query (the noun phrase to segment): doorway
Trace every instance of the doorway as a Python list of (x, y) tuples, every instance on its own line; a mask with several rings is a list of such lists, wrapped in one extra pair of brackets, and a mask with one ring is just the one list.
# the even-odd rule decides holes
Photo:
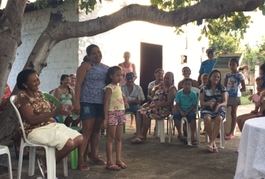
[(158, 68), (162, 68), (162, 45), (158, 45), (146, 43), (141, 42), (140, 47), (140, 86), (142, 87), (145, 97), (147, 97), (148, 88), (148, 84), (152, 81), (154, 80), (154, 71)]

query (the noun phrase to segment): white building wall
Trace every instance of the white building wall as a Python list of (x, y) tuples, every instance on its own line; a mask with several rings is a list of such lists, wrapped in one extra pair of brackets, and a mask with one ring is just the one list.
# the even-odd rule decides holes
[[(78, 39), (70, 39), (58, 43), (52, 50), (47, 60), (47, 67), (43, 68), (40, 78), (41, 81), (40, 90), (45, 91), (49, 91), (54, 88), (59, 86), (60, 82), (60, 76), (63, 74), (68, 74), (75, 73), (78, 66)], [(8, 83), (13, 90), (14, 85), (15, 87), (17, 74), (22, 70), (33, 48), (39, 37), (44, 30), (47, 26), (49, 21), (51, 11), (57, 11), (57, 9), (45, 9), (43, 10), (29, 12), (24, 14), (22, 29), (22, 42), (21, 46), (17, 49), (17, 56), (12, 68), (8, 81)], [(78, 21), (77, 6), (68, 9), (62, 15), (69, 21)]]

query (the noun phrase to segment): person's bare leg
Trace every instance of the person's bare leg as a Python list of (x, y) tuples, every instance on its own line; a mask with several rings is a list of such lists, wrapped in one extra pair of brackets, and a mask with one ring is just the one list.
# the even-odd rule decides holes
[(238, 105), (234, 105), (232, 106), (231, 107), (231, 126), (230, 131), (228, 135), (228, 137), (229, 135), (231, 139), (234, 135), (234, 131), (236, 126), (236, 121), (237, 111)]
[(94, 127), (90, 137), (91, 151), (91, 157), (96, 160), (98, 160), (99, 159), (98, 154), (99, 143), (100, 137), (100, 133), (103, 123), (103, 118), (97, 118), (95, 121)]
[(58, 163), (66, 156), (75, 148), (75, 144), (73, 140), (69, 138), (64, 146), (61, 150), (57, 150), (56, 153), (56, 163)]
[(211, 122), (212, 120), (210, 116), (209, 115), (205, 115), (207, 116), (204, 116), (204, 124), (206, 132), (210, 139), (211, 140), (212, 135)]
[[(214, 125), (212, 134), (210, 138), (210, 142), (209, 143), (214, 146), (214, 143), (217, 136), (220, 130), (221, 123), (222, 121), (222, 117), (220, 116), (218, 116), (214, 118)], [(220, 136), (220, 138), (223, 137), (225, 136)]]
[(107, 134), (106, 149), (107, 163), (107, 167), (108, 166), (114, 165), (112, 158), (112, 153), (113, 143), (115, 142), (116, 128), (118, 126), (109, 126), (108, 125), (107, 130), (108, 136)]
[(192, 120), (191, 120), (190, 124), (191, 132), (191, 141), (196, 141), (195, 137), (196, 127), (196, 119)]
[(252, 113), (248, 114), (244, 114), (237, 117), (237, 120), (238, 126), (241, 132), (242, 132), (242, 131), (245, 121), (251, 118), (253, 118), (257, 116), (256, 114), (250, 114)]
[(81, 145), (78, 150), (78, 164), (81, 168), (81, 166), (86, 166), (86, 164), (84, 160), (84, 156), (88, 143), (90, 137), (93, 130), (94, 122), (95, 124), (95, 119), (84, 119), (86, 120), (82, 120), (82, 129), (83, 141)]
[(151, 121), (151, 119), (146, 116), (143, 115), (143, 131), (142, 136), (139, 136), (144, 140), (146, 140), (147, 132), (148, 132)]
[(175, 125), (177, 129), (179, 138), (182, 139), (183, 139), (183, 134), (181, 130), (181, 126), (182, 128), (181, 124), (181, 120), (175, 119), (174, 118)]
[(121, 164), (125, 165), (124, 164), (121, 159), (122, 147), (122, 133), (123, 125), (118, 125), (116, 129), (115, 141), (116, 153), (116, 164)]
[(134, 127), (134, 114), (130, 114), (131, 118), (131, 123), (130, 127)]
[(72, 121), (72, 126), (78, 126), (78, 125), (80, 122), (80, 118), (78, 117), (77, 119)]
[(136, 120), (137, 120), (136, 125), (136, 135), (141, 135), (142, 133), (143, 119), (143, 115), (139, 113), (141, 112), (137, 111), (137, 115)]

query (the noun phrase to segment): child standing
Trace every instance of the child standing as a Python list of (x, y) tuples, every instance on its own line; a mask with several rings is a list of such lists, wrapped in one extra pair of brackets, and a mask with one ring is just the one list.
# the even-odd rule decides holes
[(195, 138), (196, 124), (196, 115), (194, 109), (195, 109), (198, 102), (198, 98), (196, 93), (192, 91), (191, 92), (192, 83), (192, 79), (188, 78), (186, 78), (182, 80), (182, 84), (183, 90), (181, 90), (176, 93), (175, 100), (176, 103), (175, 106), (176, 111), (174, 113), (173, 118), (175, 122), (175, 125), (178, 131), (178, 138), (181, 142), (186, 143), (186, 140), (185, 140), (181, 131), (181, 123), (182, 117), (186, 117), (189, 123), (190, 123), (191, 131), (191, 139), (192, 145), (197, 145)]
[[(107, 135), (106, 150), (107, 160), (106, 169), (115, 170), (125, 169), (127, 167), (126, 164), (121, 161), (121, 155), (122, 145), (121, 138), (123, 126), (126, 121), (125, 110), (125, 106), (126, 102), (124, 100), (121, 88), (118, 84), (119, 84), (123, 77), (121, 68), (117, 66), (112, 66), (114, 67), (109, 68), (107, 73), (106, 82), (106, 87), (104, 88), (105, 92), (104, 105), (104, 115), (105, 117), (104, 122), (104, 126), (107, 130)], [(116, 154), (116, 164), (113, 163), (112, 158), (112, 147), (115, 140)]]
[(225, 137), (226, 140), (230, 140), (234, 138), (234, 132), (236, 124), (237, 111), (238, 105), (242, 104), (241, 103), (240, 99), (241, 95), (241, 91), (242, 92), (246, 91), (246, 88), (244, 79), (244, 75), (240, 72), (239, 73), (238, 68), (239, 64), (237, 59), (235, 58), (231, 58), (229, 61), (228, 65), (231, 71), (225, 74), (224, 85), (227, 89), (227, 91), (229, 95), (228, 99), (227, 106), (231, 106), (231, 126), (230, 131)]

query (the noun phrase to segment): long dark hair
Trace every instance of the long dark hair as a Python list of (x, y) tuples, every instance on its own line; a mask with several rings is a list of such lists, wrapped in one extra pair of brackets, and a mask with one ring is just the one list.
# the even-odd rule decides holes
[(215, 73), (219, 73), (220, 75), (220, 79), (216, 87), (218, 87), (216, 88), (220, 90), (222, 85), (221, 84), (221, 72), (218, 70), (212, 70), (214, 71), (210, 71), (212, 72), (210, 73), (208, 78), (208, 82), (206, 86), (206, 87), (210, 89), (212, 86), (211, 85), (211, 81), (210, 80), (211, 76)]
[(26, 69), (24, 70), (23, 70), (18, 74), (17, 79), (17, 85), (18, 89), (23, 90), (27, 89), (22, 85), (25, 83), (27, 83), (28, 79), (28, 77), (32, 74), (38, 73), (34, 70), (32, 69)]
[[(65, 78), (70, 77), (68, 74), (64, 74), (62, 75), (61, 76), (60, 81), (60, 85), (62, 85), (62, 82)], [(71, 91), (69, 86), (67, 86), (67, 88), (70, 95), (71, 93)]]
[(109, 76), (112, 75), (117, 71), (120, 70), (122, 70), (121, 67), (117, 66), (112, 66), (114, 67), (110, 67), (108, 70), (106, 77), (105, 84), (107, 85), (111, 83), (112, 81), (111, 77)]

